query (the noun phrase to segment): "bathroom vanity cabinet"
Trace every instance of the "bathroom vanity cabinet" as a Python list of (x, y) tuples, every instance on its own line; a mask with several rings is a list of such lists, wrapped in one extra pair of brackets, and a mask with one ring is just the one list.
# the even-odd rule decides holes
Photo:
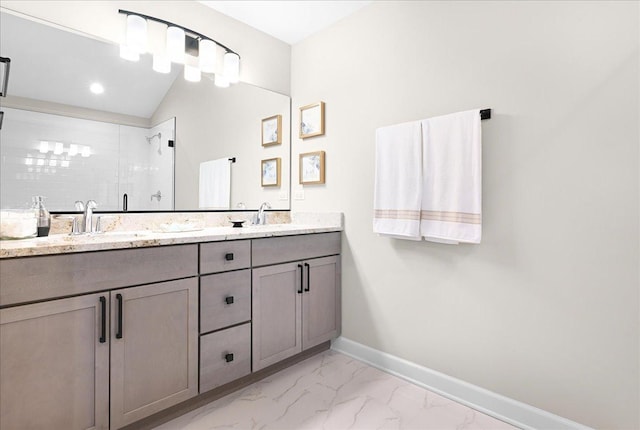
[[(38, 303), (0, 308), (0, 428), (116, 429), (192, 397), (198, 394), (197, 364), (198, 320), (197, 244), (181, 246), (0, 260), (2, 305), (19, 303), (23, 300), (43, 300)], [(168, 276), (174, 266), (173, 276), (192, 275), (188, 278), (125, 288), (129, 285)], [(81, 295), (59, 299), (72, 291)], [(101, 290), (98, 294), (81, 294)]]
[(337, 336), (340, 330), (340, 232), (323, 233), (195, 243), (152, 247), (0, 259), (0, 428), (117, 429), (249, 375)]
[(200, 310), (200, 392), (203, 393), (251, 373), (251, 240), (219, 242), (201, 244), (200, 255), (201, 273), (218, 272), (213, 274), (201, 275), (200, 282), (201, 293)]
[[(252, 293), (253, 297), (253, 371), (264, 368), (309, 348), (338, 336), (341, 324), (341, 304), (340, 233), (263, 239), (255, 240), (252, 252), (254, 268)], [(259, 264), (265, 266), (256, 268)]]

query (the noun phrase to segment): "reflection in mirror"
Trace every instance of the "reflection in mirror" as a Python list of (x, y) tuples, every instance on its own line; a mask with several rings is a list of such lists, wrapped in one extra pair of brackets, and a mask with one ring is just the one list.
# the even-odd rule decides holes
[[(167, 146), (168, 140), (173, 140), (175, 120), (171, 119), (150, 128), (136, 127), (3, 107), (7, 120), (3, 124), (0, 149), (2, 156), (2, 208), (21, 208), (28, 204), (30, 196), (41, 195), (46, 196), (45, 206), (52, 211), (73, 211), (75, 200), (94, 200), (99, 202), (98, 209), (104, 211), (122, 210), (123, 194), (128, 193), (128, 210), (173, 210), (173, 149)], [(162, 200), (150, 197), (159, 190), (164, 190)]]
[[(215, 87), (211, 76), (204, 75), (199, 83), (186, 82), (182, 77), (182, 67), (173, 63), (170, 75), (152, 72), (151, 55), (143, 55), (138, 63), (121, 60), (118, 46), (3, 12), (0, 12), (0, 56), (11, 58), (12, 67), (7, 97), (0, 99), (5, 116), (0, 135), (1, 169), (0, 202), (1, 208), (23, 207), (33, 195), (46, 195), (48, 208), (53, 211), (71, 211), (75, 200), (97, 199), (102, 211), (122, 210), (123, 194), (128, 194), (128, 210), (199, 210), (200, 164), (211, 160), (236, 157), (236, 162), (230, 164), (228, 207), (232, 209), (243, 203), (248, 209), (257, 209), (261, 202), (269, 201), (275, 209), (289, 209), (290, 157), (290, 99), (286, 96), (242, 83), (226, 88)], [(282, 144), (266, 147), (261, 146), (261, 121), (275, 115), (282, 115)], [(281, 157), (282, 177), (279, 187), (261, 187), (261, 160)], [(93, 94), (89, 89), (93, 83), (101, 83), (102, 94)], [(48, 142), (48, 151), (41, 153), (42, 142)]]

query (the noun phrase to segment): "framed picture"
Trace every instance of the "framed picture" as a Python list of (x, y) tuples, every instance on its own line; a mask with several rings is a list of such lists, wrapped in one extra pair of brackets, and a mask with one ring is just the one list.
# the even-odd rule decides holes
[(323, 101), (301, 107), (300, 110), (300, 124), (299, 137), (303, 139), (306, 138), (320, 135), (324, 135), (325, 122), (324, 119), (325, 105)]
[(262, 120), (262, 146), (268, 146), (280, 144), (282, 143), (282, 115), (275, 115), (271, 117)]
[(270, 159), (266, 159), (261, 161), (261, 187), (267, 187), (273, 186), (275, 187), (280, 186), (281, 167), (281, 158), (274, 158)]
[(299, 155), (299, 183), (304, 185), (311, 184), (325, 184), (325, 151), (318, 151), (316, 152), (305, 153)]

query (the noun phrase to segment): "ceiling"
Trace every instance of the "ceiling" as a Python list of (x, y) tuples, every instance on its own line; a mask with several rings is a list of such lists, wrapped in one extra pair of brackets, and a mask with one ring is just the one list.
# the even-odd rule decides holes
[(248, 25), (273, 36), (291, 45), (295, 44), (307, 37), (327, 27), (351, 14), (372, 2), (371, 1), (309, 0), (299, 1), (295, 0), (281, 1), (239, 1), (201, 1), (201, 3)]
[[(11, 58), (11, 67), (8, 88), (8, 95), (17, 96), (98, 110), (148, 118), (152, 115), (177, 76), (183, 67), (172, 67), (172, 72), (168, 74), (152, 72), (152, 60), (150, 55), (143, 55), (138, 63), (120, 59), (118, 46), (86, 37), (3, 12), (0, 15), (0, 55)], [(102, 83), (106, 93), (99, 95), (90, 94), (89, 87), (94, 82)]]

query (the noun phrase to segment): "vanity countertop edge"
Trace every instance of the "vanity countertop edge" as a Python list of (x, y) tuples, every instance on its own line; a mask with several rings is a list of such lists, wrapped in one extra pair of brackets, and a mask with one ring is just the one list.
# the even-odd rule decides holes
[(253, 226), (240, 228), (226, 227), (212, 227), (200, 229), (195, 231), (173, 232), (135, 231), (91, 235), (71, 236), (62, 234), (53, 236), (0, 242), (0, 259), (96, 251), (138, 248), (184, 244), (249, 239), (343, 231), (342, 223), (333, 225), (310, 225), (288, 224)]

